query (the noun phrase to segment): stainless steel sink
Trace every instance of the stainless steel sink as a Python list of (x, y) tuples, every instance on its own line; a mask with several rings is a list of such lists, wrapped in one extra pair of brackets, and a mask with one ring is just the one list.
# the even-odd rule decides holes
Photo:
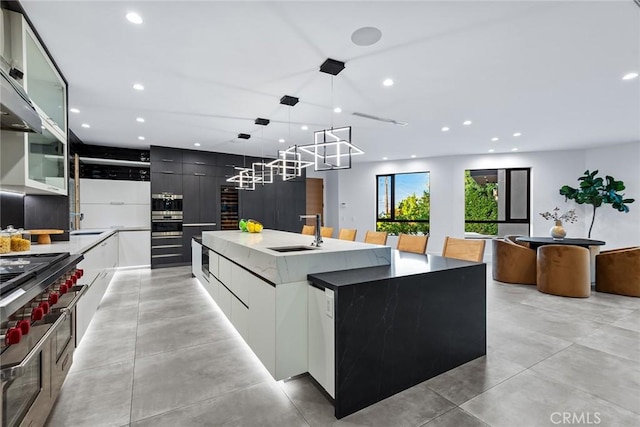
[(282, 247), (275, 247), (267, 248), (267, 249), (282, 253), (295, 252), (308, 251), (312, 250), (316, 250), (317, 248), (309, 246), (284, 246)]

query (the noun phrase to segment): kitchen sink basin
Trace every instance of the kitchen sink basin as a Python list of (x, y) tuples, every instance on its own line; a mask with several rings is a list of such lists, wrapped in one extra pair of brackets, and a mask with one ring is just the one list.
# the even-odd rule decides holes
[(267, 249), (282, 253), (295, 252), (308, 251), (312, 250), (316, 250), (317, 248), (309, 246), (284, 246), (282, 247), (275, 247), (267, 248)]

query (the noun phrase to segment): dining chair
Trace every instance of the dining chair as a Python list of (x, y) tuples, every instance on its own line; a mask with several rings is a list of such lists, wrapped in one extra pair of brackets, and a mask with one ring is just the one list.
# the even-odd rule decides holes
[(596, 281), (595, 290), (598, 292), (603, 292), (634, 297), (640, 297), (640, 247), (630, 247), (603, 251), (596, 255)]
[(590, 271), (590, 253), (588, 249), (572, 245), (551, 245), (540, 246), (537, 250), (537, 289), (541, 292), (554, 295), (570, 297), (589, 297), (591, 288)]
[(505, 283), (536, 285), (536, 251), (513, 242), (507, 239), (495, 238), (492, 242), (492, 274), (493, 280), (499, 281)]
[(364, 243), (365, 242), (366, 243), (382, 245), (386, 245), (388, 234), (387, 232), (382, 232), (370, 231), (368, 230), (365, 235)]
[(303, 225), (303, 227), (301, 233), (301, 234), (306, 235), (315, 235), (315, 226), (311, 225)]
[(357, 230), (355, 229), (340, 229), (338, 237), (338, 239), (342, 240), (355, 241)]
[(397, 250), (404, 252), (410, 252), (420, 254), (425, 254), (426, 249), (428, 241), (428, 235), (412, 235), (400, 233), (397, 246)]
[(447, 236), (445, 239), (442, 255), (444, 257), (477, 262), (482, 262), (484, 254), (485, 244), (485, 239), (459, 239)]
[(332, 237), (333, 231), (333, 227), (321, 227), (320, 234), (321, 232), (321, 237), (330, 238)]

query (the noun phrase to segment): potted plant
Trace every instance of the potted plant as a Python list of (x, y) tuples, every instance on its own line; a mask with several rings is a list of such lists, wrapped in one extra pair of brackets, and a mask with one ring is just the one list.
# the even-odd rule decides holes
[(579, 204), (588, 204), (593, 206), (593, 211), (591, 223), (589, 228), (588, 237), (591, 238), (591, 233), (595, 218), (596, 209), (604, 204), (611, 204), (613, 208), (621, 212), (628, 213), (629, 211), (627, 204), (633, 203), (636, 199), (625, 199), (624, 194), (618, 193), (626, 188), (623, 181), (617, 181), (612, 177), (607, 175), (605, 179), (595, 176), (598, 174), (598, 170), (591, 172), (587, 169), (582, 176), (577, 179), (580, 183), (579, 188), (575, 188), (565, 185), (559, 190), (560, 195), (565, 196), (565, 200), (570, 199)]

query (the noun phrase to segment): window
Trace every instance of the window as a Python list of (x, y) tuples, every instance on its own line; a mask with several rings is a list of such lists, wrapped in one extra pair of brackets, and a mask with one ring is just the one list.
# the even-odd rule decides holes
[(470, 170), (465, 171), (465, 232), (467, 237), (505, 236), (511, 234), (528, 235), (530, 222), (530, 169), (526, 168), (500, 169)]
[(427, 234), (429, 230), (430, 204), (429, 183), (429, 172), (377, 175), (377, 216), (376, 231), (386, 231), (393, 236), (401, 233), (420, 233)]

